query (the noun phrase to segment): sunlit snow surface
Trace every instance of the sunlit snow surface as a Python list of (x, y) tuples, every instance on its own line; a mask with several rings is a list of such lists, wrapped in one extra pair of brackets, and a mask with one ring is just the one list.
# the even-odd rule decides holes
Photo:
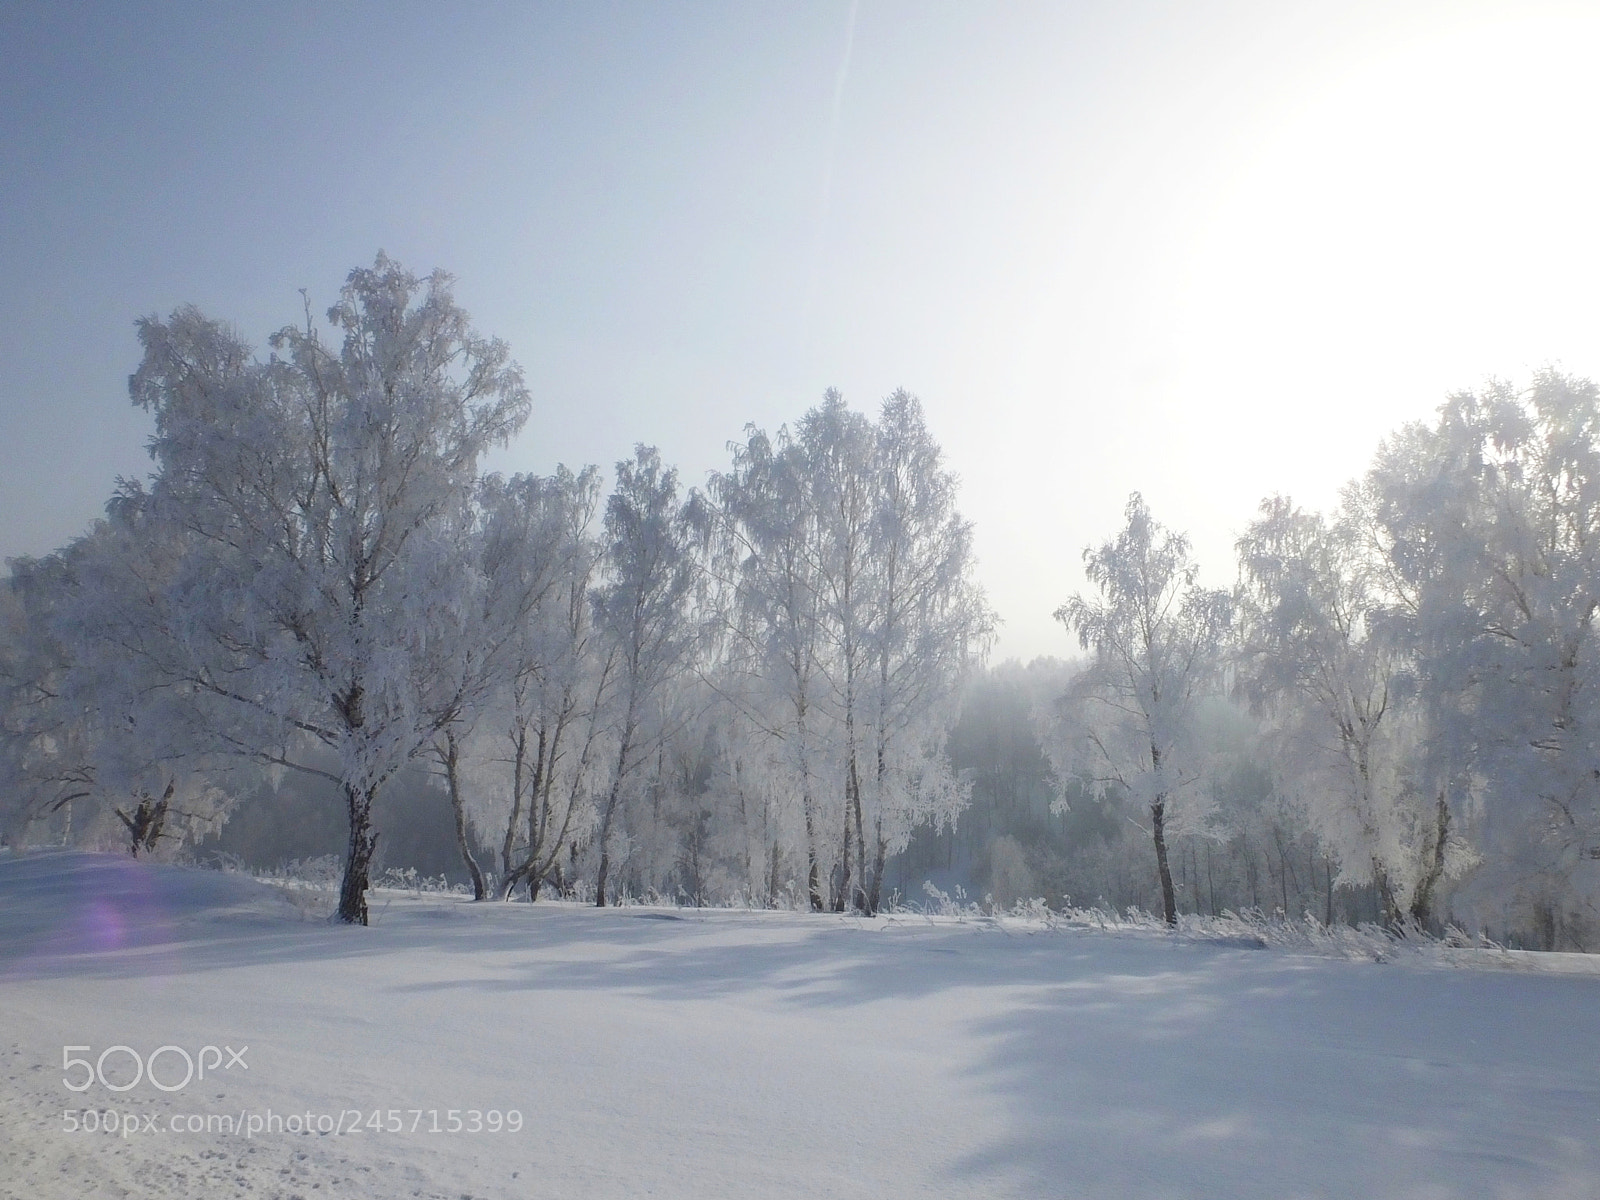
[[(507, 1197), (1180, 1197), (1204, 1200), (1304, 1197), (1600, 1197), (1600, 979), (1588, 958), (1459, 953), (1444, 961), (1354, 962), (1150, 934), (1043, 928), (1025, 923), (512, 905), (378, 892), (372, 929), (344, 929), (309, 920), (278, 891), (244, 878), (82, 854), (0, 855), (0, 1197)], [(146, 1056), (160, 1046), (245, 1048), (246, 1063), (165, 1094), (144, 1081), (125, 1093), (65, 1088), (62, 1050), (90, 1059), (116, 1044)], [(174, 1120), (335, 1115), (361, 1113), (360, 1133), (168, 1132)], [(64, 1112), (94, 1107), (136, 1117), (133, 1136), (64, 1132)], [(520, 1114), (521, 1132), (466, 1132), (472, 1111)]]

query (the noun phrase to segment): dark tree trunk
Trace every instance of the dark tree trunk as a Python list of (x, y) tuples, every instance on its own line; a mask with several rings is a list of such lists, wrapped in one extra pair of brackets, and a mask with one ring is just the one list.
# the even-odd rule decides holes
[(596, 894), (596, 907), (606, 907), (607, 891), (610, 867), (609, 854), (609, 839), (620, 794), (621, 782), (620, 776), (614, 782), (606, 801), (599, 835), (600, 853), (597, 875)]
[[(521, 818), (524, 793), (524, 778), (526, 765), (527, 727), (519, 722), (513, 740), (512, 806), (501, 848), (501, 874), (506, 883), (504, 891), (507, 897), (518, 881), (514, 876), (514, 855), (518, 828)], [(537, 795), (537, 781), (532, 795)]]
[(603, 810), (601, 827), (599, 832), (600, 854), (597, 876), (596, 907), (606, 906), (609, 871), (609, 840), (624, 781), (629, 771), (629, 755), (633, 748), (632, 741), (637, 728), (635, 699), (630, 695), (614, 772)]
[[(1156, 796), (1151, 806), (1153, 840), (1156, 852), (1164, 920), (1169, 927), (1176, 927), (1177, 921), (1175, 894), (1168, 856), (1164, 827), (1166, 795), (1162, 793)], [(1150, 748), (1153, 771), (1160, 772), (1163, 754), (1153, 741)]]
[(619, 767), (619, 774), (608, 794), (599, 835), (600, 853), (597, 875), (596, 894), (596, 907), (606, 907), (607, 891), (610, 866), (609, 857), (609, 842), (614, 816), (620, 796), (621, 780)]
[(1298, 883), (1293, 878), (1292, 868), (1285, 850), (1281, 827), (1274, 823), (1273, 828), (1274, 843), (1279, 855), (1279, 874), (1282, 916), (1287, 920), (1291, 915), (1288, 894), (1290, 883), (1294, 883), (1295, 889), (1298, 894)]
[(1420, 927), (1429, 928), (1434, 924), (1433, 895), (1444, 874), (1446, 849), (1449, 831), (1449, 811), (1444, 792), (1440, 791), (1436, 803), (1436, 823), (1427, 868), (1418, 886), (1411, 908), (1411, 916)]
[(606, 893), (609, 871), (609, 856), (603, 835), (597, 874), (596, 907), (605, 907), (606, 901)]
[(1175, 927), (1177, 923), (1176, 901), (1164, 830), (1165, 809), (1165, 796), (1156, 799), (1151, 808), (1153, 835), (1158, 867), (1164, 919), (1168, 927)]
[(844, 912), (846, 908), (852, 874), (851, 863), (851, 799), (847, 782), (846, 802), (844, 808), (842, 856), (840, 871), (833, 897), (833, 908), (835, 912)]
[(866, 910), (868, 915), (876, 915), (880, 907), (882, 882), (886, 859), (886, 844), (883, 833), (881, 812), (876, 818), (875, 827), (876, 845), (871, 887)]
[(134, 857), (154, 850), (164, 830), (164, 825), (175, 790), (175, 782), (169, 782), (161, 798), (155, 801), (147, 794), (142, 794), (139, 803), (131, 816), (119, 808), (114, 811), (128, 830), (130, 837), (129, 854)]
[(1288, 872), (1286, 860), (1282, 853), (1282, 849), (1280, 844), (1280, 866), (1279, 871), (1280, 893), (1280, 915), (1286, 920), (1289, 916), (1288, 883)]
[(1372, 864), (1373, 872), (1373, 883), (1379, 899), (1382, 924), (1391, 929), (1397, 928), (1401, 922), (1401, 911), (1394, 894), (1393, 887), (1387, 872), (1375, 857)]
[(377, 789), (376, 785), (365, 789), (348, 782), (344, 786), (347, 804), (349, 835), (337, 917), (343, 923), (369, 925), (369, 916), (366, 895), (377, 836), (371, 822), (371, 812)]
[(164, 826), (169, 810), (170, 799), (173, 793), (173, 787), (169, 785), (163, 797), (152, 806), (143, 841), (143, 848), (146, 853), (154, 851), (164, 831)]
[[(536, 759), (534, 777), (529, 797), (528, 824), (527, 822), (529, 860), (535, 860), (539, 854), (545, 853), (550, 793), (554, 785), (554, 767), (561, 731), (559, 722), (553, 738), (541, 722), (536, 749)], [(559, 844), (547, 857), (553, 860), (559, 853)]]
[(1206, 846), (1206, 870), (1208, 889), (1210, 915), (1214, 918), (1217, 914), (1217, 903), (1212, 848), (1209, 841)]
[(855, 840), (858, 862), (856, 885), (850, 898), (851, 905), (858, 911), (867, 912), (867, 853), (863, 825), (863, 809), (860, 780), (853, 754), (849, 764), (849, 771), (852, 784)]
[[(553, 839), (549, 837), (550, 795), (555, 782), (554, 768), (561, 731), (559, 721), (553, 737), (543, 724), (539, 730), (534, 773), (528, 796), (526, 858), (506, 873), (502, 889), (502, 899), (509, 900), (517, 887), (526, 881), (529, 902), (536, 901), (542, 884), (553, 868), (558, 876), (557, 891), (561, 892), (559, 855), (573, 811), (573, 798), (569, 796), (565, 820)], [(508, 830), (508, 844), (513, 834)]]

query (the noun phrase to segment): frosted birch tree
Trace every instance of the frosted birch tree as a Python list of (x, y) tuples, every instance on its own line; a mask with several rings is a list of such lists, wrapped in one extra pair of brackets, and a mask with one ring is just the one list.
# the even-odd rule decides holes
[(964, 802), (964, 790), (948, 771), (944, 740), (956, 717), (960, 691), (971, 669), (982, 662), (996, 621), (976, 580), (971, 527), (955, 509), (956, 478), (944, 465), (941, 449), (927, 429), (919, 400), (902, 389), (883, 402), (877, 424), (872, 474), (876, 501), (868, 540), (872, 597), (865, 637), (870, 672), (865, 686), (871, 734), (872, 861), (867, 869), (858, 785), (856, 839), (863, 853), (859, 902), (869, 914), (880, 907), (886, 856), (902, 848), (911, 829), (923, 820), (951, 823)]
[[(741, 683), (728, 688), (750, 730), (782, 744), (805, 820), (809, 892), (813, 908), (853, 906), (872, 913), (881, 903), (884, 864), (921, 820), (952, 820), (963, 790), (944, 768), (943, 738), (952, 721), (961, 681), (985, 651), (994, 620), (973, 577), (971, 530), (954, 509), (955, 482), (925, 424), (918, 400), (901, 390), (886, 400), (876, 423), (849, 409), (832, 390), (791, 432), (783, 427), (774, 440), (752, 427), (734, 450), (733, 470), (713, 477), (730, 603), (724, 626), (725, 665)], [(825, 895), (823, 863), (834, 863)]]
[(532, 900), (559, 865), (569, 837), (587, 831), (588, 804), (605, 744), (605, 710), (616, 665), (615, 658), (600, 653), (594, 633), (592, 590), (602, 549), (588, 531), (601, 493), (599, 471), (589, 466), (576, 474), (563, 468), (549, 478), (517, 476), (506, 482), (490, 479), (485, 501), (490, 512), (489, 539), (499, 575), (517, 595), (534, 598), (520, 617), (512, 661), (491, 722), (496, 725), (491, 756), (501, 765), (508, 802), (501, 851), (503, 899), (525, 884)]
[(606, 582), (594, 594), (595, 618), (605, 673), (616, 675), (609, 717), (614, 748), (599, 815), (596, 905), (606, 905), (613, 833), (626, 790), (654, 755), (667, 731), (667, 689), (686, 666), (697, 640), (691, 617), (697, 576), (695, 546), (705, 519), (697, 492), (680, 501), (676, 470), (664, 467), (655, 448), (638, 445), (633, 458), (617, 463), (617, 481), (604, 515)]
[[(331, 778), (344, 796), (349, 831), (338, 910), (340, 920), (365, 924), (368, 880), (376, 841), (372, 805), (383, 783), (459, 714), (475, 666), (429, 653), (431, 644), (453, 643), (462, 616), (463, 581), (477, 579), (478, 565), (458, 537), (461, 512), (471, 503), (480, 455), (519, 429), (530, 401), (504, 344), (475, 334), (442, 272), (420, 280), (381, 254), (372, 267), (354, 270), (328, 316), (340, 344), (326, 345), (310, 318), (273, 336), (273, 356), (261, 362), (229, 328), (189, 308), (139, 323), (145, 358), (131, 382), (132, 399), (155, 415), (153, 510), (192, 540), (172, 584), (178, 635), (188, 652), (184, 683), (259, 723), (248, 750), (262, 760)], [(339, 767), (325, 771), (303, 751), (311, 743), (334, 750)]]
[[(435, 637), (434, 648), (465, 670), (457, 714), (438, 730), (425, 752), (445, 784), (452, 808), (457, 847), (478, 901), (488, 898), (491, 872), (476, 860), (472, 826), (501, 825), (500, 872), (502, 887), (514, 887), (529, 874), (513, 865), (513, 856), (531, 849), (520, 841), (523, 812), (533, 805), (535, 830), (545, 828), (537, 810), (551, 798), (542, 786), (543, 750), (536, 751), (532, 780), (528, 777), (530, 734), (538, 720), (538, 701), (574, 648), (561, 636), (563, 603), (571, 605), (572, 572), (579, 570), (585, 588), (592, 563), (583, 529), (593, 512), (599, 477), (592, 467), (577, 477), (563, 468), (550, 478), (519, 474), (507, 480), (495, 475), (482, 480), (476, 504), (462, 514), (461, 545), (471, 545), (479, 566), (476, 576), (465, 577), (454, 643)], [(507, 722), (510, 744), (509, 812), (502, 817), (490, 761), (501, 757), (497, 724)], [(530, 848), (543, 850), (543, 838), (536, 838)]]
[(1395, 574), (1410, 598), (1408, 631), (1422, 663), (1432, 751), (1481, 781), (1479, 832), (1488, 857), (1483, 884), (1509, 901), (1535, 909), (1578, 904), (1591, 922), (1600, 918), (1600, 663), (1594, 616), (1600, 607), (1600, 392), (1593, 383), (1546, 369), (1523, 391), (1501, 382), (1450, 397), (1434, 425), (1409, 425), (1385, 445), (1365, 483)]
[(1385, 587), (1389, 572), (1385, 558), (1376, 554), (1359, 515), (1359, 494), (1351, 493), (1349, 510), (1332, 523), (1277, 496), (1266, 501), (1238, 544), (1241, 581), (1239, 686), (1257, 710), (1271, 716), (1287, 777), (1313, 827), (1339, 863), (1343, 882), (1373, 885), (1388, 921), (1396, 923), (1404, 912), (1423, 925), (1433, 920), (1436, 891), (1448, 875), (1457, 875), (1470, 860), (1459, 834), (1451, 834), (1450, 777), (1431, 778), (1424, 750), (1411, 653), (1387, 619), (1400, 599)]
[(225, 784), (239, 785), (244, 771), (196, 710), (193, 691), (170, 677), (173, 647), (166, 631), (165, 589), (177, 548), (155, 534), (141, 509), (136, 491), (126, 491), (109, 506), (111, 515), (49, 559), (15, 561), (11, 581), (23, 620), (12, 646), (27, 649), (23, 657), (5, 656), (14, 705), (7, 705), (19, 741), (15, 785), (28, 795), (36, 817), (77, 807), (76, 838), (97, 846), (118, 841), (135, 855), (173, 852), (190, 838), (219, 827), (232, 801)]
[(12, 836), (25, 843), (34, 824), (59, 819), (70, 838), (74, 806), (93, 797), (96, 781), (88, 743), (90, 734), (69, 704), (67, 676), (73, 661), (69, 647), (57, 636), (57, 616), (73, 585), (69, 554), (64, 552), (38, 558), (10, 559), (8, 576), (0, 590), (0, 764), (4, 769), (0, 792)]
[(1198, 586), (1187, 538), (1158, 524), (1137, 491), (1127, 501), (1124, 527), (1114, 539), (1084, 551), (1085, 572), (1099, 597), (1076, 595), (1054, 614), (1093, 656), (1073, 689), (1082, 723), (1076, 759), (1067, 765), (1085, 773), (1101, 791), (1113, 785), (1147, 807), (1166, 924), (1176, 925), (1176, 902), (1167, 844), (1167, 826), (1174, 801), (1199, 782), (1192, 751), (1196, 704), (1214, 680), (1222, 645), (1232, 617), (1229, 595)]
[[(717, 504), (720, 560), (725, 567), (727, 612), (723, 625), (727, 684), (724, 689), (744, 719), (749, 735), (763, 737), (781, 746), (782, 777), (792, 781), (803, 819), (808, 896), (814, 912), (826, 907), (820, 839), (822, 835), (819, 792), (827, 772), (821, 761), (827, 742), (819, 691), (823, 688), (822, 557), (819, 515), (805, 453), (784, 426), (773, 439), (754, 427), (746, 427), (746, 442), (734, 444), (732, 469), (712, 476), (710, 491)], [(731, 746), (728, 751), (737, 763), (745, 754)]]
[(844, 799), (839, 858), (831, 890), (833, 909), (843, 911), (850, 902), (865, 904), (865, 851), (862, 783), (863, 709), (870, 665), (867, 633), (873, 596), (870, 578), (870, 543), (875, 512), (875, 436), (871, 421), (848, 408), (838, 390), (828, 391), (821, 406), (809, 411), (799, 424), (799, 437), (818, 518), (817, 584), (826, 654), (820, 660), (829, 704), (839, 727)]

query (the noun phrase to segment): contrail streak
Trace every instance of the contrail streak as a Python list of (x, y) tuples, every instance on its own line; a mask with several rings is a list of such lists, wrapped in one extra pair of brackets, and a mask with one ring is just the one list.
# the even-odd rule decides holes
[(836, 76), (832, 98), (829, 130), (817, 216), (815, 225), (806, 302), (803, 317), (803, 327), (809, 340), (812, 330), (812, 320), (820, 286), (820, 266), (827, 221), (831, 205), (831, 192), (843, 96), (851, 63), (860, 0), (851, 0), (843, 52)]

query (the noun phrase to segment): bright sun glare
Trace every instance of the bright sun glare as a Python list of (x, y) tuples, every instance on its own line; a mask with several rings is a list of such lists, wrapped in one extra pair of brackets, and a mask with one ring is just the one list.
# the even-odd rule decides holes
[(1487, 373), (1519, 374), (1590, 341), (1585, 297), (1593, 285), (1569, 266), (1595, 253), (1595, 161), (1588, 138), (1597, 105), (1592, 65), (1599, 29), (1593, 20), (1527, 20), (1478, 24), (1449, 36), (1402, 41), (1307, 96), (1282, 116), (1224, 194), (1192, 269), (1186, 356), (1213, 369), (1225, 361), (1258, 376), (1318, 388), (1320, 380), (1365, 384), (1364, 401), (1346, 393), (1340, 402), (1372, 403), (1409, 394), (1447, 374), (1453, 386), (1470, 386)]
[(1131, 436), (1147, 443), (1136, 480), (1095, 486), (1117, 499), (1135, 485), (1178, 527), (1190, 530), (1212, 583), (1232, 582), (1232, 540), (1264, 495), (1278, 490), (1319, 509), (1335, 503), (1340, 485), (1364, 471), (1380, 439), (1408, 420), (1427, 419), (1450, 391), (1477, 386), (1488, 376), (1522, 380), (1547, 363), (1586, 375), (1600, 374), (1592, 281), (1578, 265), (1600, 258), (1600, 230), (1592, 215), (1598, 171), (1590, 133), (1600, 122), (1600, 102), (1591, 65), (1600, 49), (1600, 19), (1583, 14), (1472, 22), (1442, 33), (1434, 24), (1372, 46), (1366, 54), (1329, 53), (1323, 73), (1309, 73), (1256, 107), (1259, 118), (1214, 140), (1199, 182), (1156, 223), (1140, 214), (1150, 247), (1130, 310), (1151, 312), (1148, 340), (1126, 344), (1130, 364), (1143, 355), (1150, 377), (1133, 383), (1153, 415)]

